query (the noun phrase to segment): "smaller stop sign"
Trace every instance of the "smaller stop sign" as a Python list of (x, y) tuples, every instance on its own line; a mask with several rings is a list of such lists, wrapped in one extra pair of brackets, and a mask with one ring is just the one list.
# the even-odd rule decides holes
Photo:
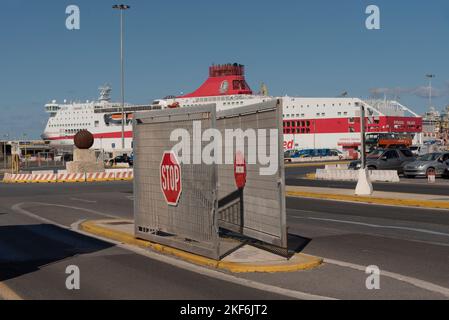
[(177, 206), (179, 201), (182, 190), (182, 179), (181, 168), (178, 160), (174, 152), (170, 151), (166, 151), (163, 155), (160, 167), (160, 177), (161, 189), (168, 205)]
[(239, 151), (237, 151), (235, 156), (234, 163), (234, 172), (235, 182), (238, 189), (242, 189), (246, 186), (247, 171), (245, 158), (243, 153)]

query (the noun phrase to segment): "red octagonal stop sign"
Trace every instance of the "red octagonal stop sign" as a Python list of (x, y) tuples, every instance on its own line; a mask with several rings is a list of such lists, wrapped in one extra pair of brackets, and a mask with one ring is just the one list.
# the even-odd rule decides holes
[(235, 182), (238, 189), (242, 189), (245, 187), (247, 174), (246, 163), (245, 158), (243, 153), (239, 151), (237, 151), (235, 156), (234, 163), (234, 170)]
[(179, 201), (180, 196), (182, 191), (182, 179), (181, 168), (178, 160), (174, 152), (170, 151), (166, 151), (163, 155), (160, 167), (161, 188), (167, 203), (173, 206), (177, 206)]

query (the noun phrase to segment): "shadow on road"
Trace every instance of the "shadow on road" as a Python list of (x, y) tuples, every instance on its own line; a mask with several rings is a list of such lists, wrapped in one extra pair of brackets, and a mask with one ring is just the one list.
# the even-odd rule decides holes
[(57, 226), (45, 224), (38, 225), (24, 225), (0, 226), (0, 281), (4, 281), (10, 279), (39, 270), (43, 266), (82, 254), (87, 254), (103, 250), (112, 247), (113, 245)]

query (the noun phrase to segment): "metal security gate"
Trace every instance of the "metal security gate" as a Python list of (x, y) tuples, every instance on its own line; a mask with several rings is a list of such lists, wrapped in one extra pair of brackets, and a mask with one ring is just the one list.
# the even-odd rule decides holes
[[(283, 158), (282, 105), (280, 100), (273, 100), (268, 102), (239, 108), (235, 108), (217, 113), (217, 127), (224, 135), (225, 130), (236, 129), (241, 129), (243, 133), (255, 130), (257, 134), (257, 148), (252, 148), (252, 152), (260, 152), (263, 140), (259, 135), (265, 131), (265, 153), (276, 151), (275, 159), (276, 171), (270, 174), (261, 174), (261, 170), (264, 166), (260, 164), (260, 159), (255, 163), (246, 165), (246, 186), (239, 191), (235, 182), (234, 164), (219, 164), (218, 175), (219, 187), (218, 191), (219, 203), (219, 226), (258, 240), (286, 249), (287, 245), (287, 230), (286, 226), (284, 162)], [(244, 159), (258, 158), (259, 154), (250, 154), (248, 140), (244, 139)], [(277, 144), (271, 146), (269, 142), (275, 139)], [(233, 152), (237, 153), (235, 142)]]
[[(135, 196), (134, 209), (136, 237), (145, 239), (216, 259), (219, 259), (242, 244), (226, 237), (220, 238), (220, 229), (226, 229), (280, 248), (287, 249), (287, 231), (286, 224), (283, 159), (282, 112), (282, 103), (277, 100), (216, 113), (214, 105), (163, 110), (134, 114), (134, 190)], [(272, 172), (268, 174), (261, 173), (268, 165), (259, 161), (259, 148), (251, 149), (247, 143), (234, 143), (230, 146), (227, 137), (228, 130), (240, 130), (251, 133), (258, 138), (251, 143), (265, 146), (265, 154), (270, 154)], [(214, 162), (206, 164), (201, 158), (211, 141), (202, 137), (209, 130), (225, 139), (219, 147), (210, 154), (217, 155)], [(182, 153), (178, 148), (182, 139), (183, 143)]]
[(134, 179), (135, 201), (134, 212), (136, 229), (135, 233), (137, 237), (172, 246), (202, 255), (218, 259), (220, 255), (218, 232), (216, 219), (217, 205), (216, 196), (217, 192), (216, 165), (188, 164), (179, 163), (181, 178), (179, 199), (176, 205), (170, 205), (164, 195), (161, 179), (161, 162), (165, 152), (170, 151), (177, 142), (169, 141), (173, 130), (180, 129), (189, 134), (191, 139), (197, 139), (194, 135), (193, 125), (195, 121), (200, 123), (203, 129), (213, 128), (215, 121), (215, 106), (206, 106), (202, 107), (175, 109), (136, 114), (134, 124)]

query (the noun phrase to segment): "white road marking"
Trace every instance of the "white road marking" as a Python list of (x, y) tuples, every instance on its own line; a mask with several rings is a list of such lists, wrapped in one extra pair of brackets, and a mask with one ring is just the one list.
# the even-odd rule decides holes
[(395, 226), (387, 225), (381, 225), (359, 222), (352, 221), (333, 219), (322, 218), (308, 217), (302, 217), (294, 216), (290, 218), (302, 219), (315, 220), (319, 221), (332, 222), (346, 224), (357, 225), (364, 226), (372, 228), (385, 229), (391, 229), (411, 231), (419, 233), (422, 233), (449, 237), (448, 233), (439, 232), (431, 230), (425, 229), (406, 227)]
[[(443, 287), (429, 282), (414, 278), (391, 272), (381, 270), (381, 276), (392, 278), (400, 281), (405, 282), (417, 287), (430, 291), (444, 295), (445, 297), (449, 298), (449, 288)], [(324, 258), (324, 263), (333, 264), (339, 266), (353, 269), (365, 272), (366, 266), (359, 265), (337, 260), (329, 259)]]
[(70, 198), (70, 200), (83, 202), (88, 203), (97, 203), (97, 201), (83, 199), (75, 198)]
[[(116, 219), (121, 219), (122, 217), (117, 216), (104, 213), (95, 210), (79, 207), (71, 206), (56, 204), (49, 203), (35, 202), (28, 202), (24, 203), (18, 203), (11, 207), (11, 209), (16, 211), (19, 210), (24, 210), (20, 208), (25, 205), (31, 205), (50, 206), (63, 208), (77, 210), (87, 212), (93, 214), (102, 216), (107, 218)], [(46, 223), (52, 223), (52, 221), (31, 213), (32, 212), (25, 211), (29, 214), (25, 214), (35, 218), (41, 220), (41, 221), (46, 220)]]

